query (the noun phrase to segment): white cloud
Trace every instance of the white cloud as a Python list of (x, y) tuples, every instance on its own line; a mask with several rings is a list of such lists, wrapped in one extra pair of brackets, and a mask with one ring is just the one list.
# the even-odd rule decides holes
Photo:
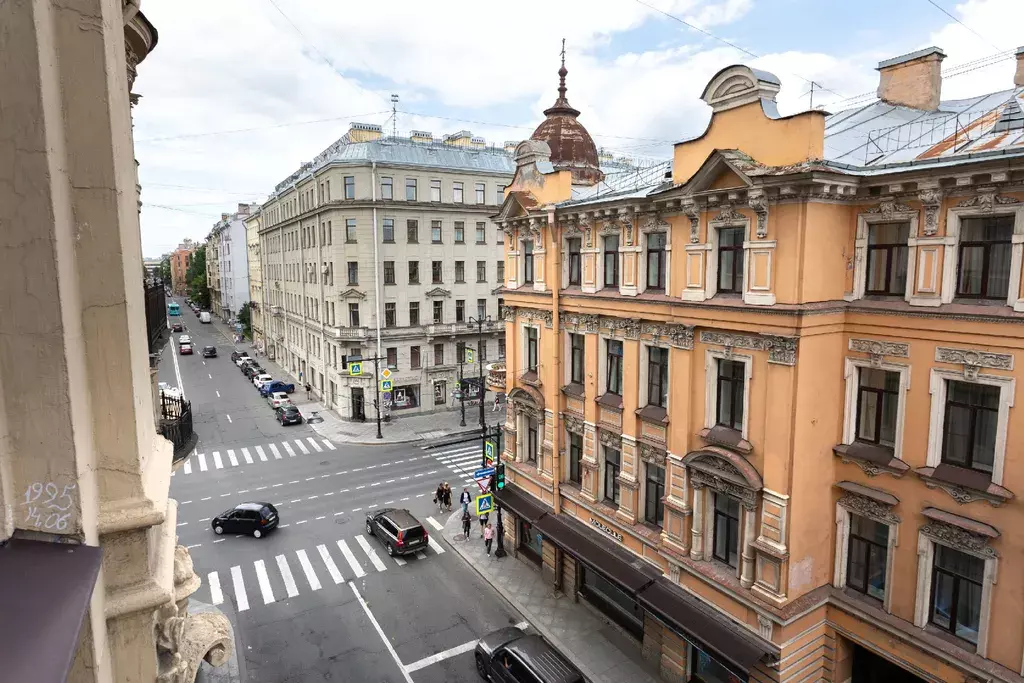
[(703, 28), (709, 28), (720, 25), (732, 23), (743, 17), (752, 7), (752, 0), (727, 0), (717, 4), (710, 4), (703, 7), (694, 15), (686, 17), (688, 21)]

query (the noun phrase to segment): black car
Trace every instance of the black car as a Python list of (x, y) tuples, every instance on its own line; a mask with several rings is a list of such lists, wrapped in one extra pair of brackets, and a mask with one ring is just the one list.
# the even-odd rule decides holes
[(478, 673), (486, 680), (508, 683), (582, 683), (586, 681), (580, 672), (540, 636), (527, 634), (515, 627), (504, 627), (481, 638), (475, 648), (475, 657)]
[(287, 405), (276, 408), (276, 418), (282, 426), (289, 424), (302, 424), (303, 418), (298, 408), (293, 405)]
[(279, 525), (278, 511), (274, 505), (264, 502), (246, 502), (238, 505), (220, 514), (211, 521), (211, 527), (216, 534), (231, 533), (250, 534), (258, 539)]
[(202, 354), (204, 358), (212, 358), (217, 356), (217, 350), (215, 346), (204, 346), (202, 350)]
[(183, 327), (182, 323), (178, 322), (173, 322), (171, 328), (173, 333), (174, 332), (181, 332), (183, 331)]
[(255, 363), (249, 363), (244, 366), (242, 371), (246, 378), (250, 380), (254, 377), (265, 372), (265, 371), (262, 367)]
[(236, 362), (239, 358), (248, 358), (249, 356), (247, 352), (241, 351), (243, 352), (235, 351), (231, 353), (231, 358), (232, 362)]
[(367, 514), (366, 519), (366, 531), (368, 535), (376, 536), (385, 546), (389, 556), (402, 555), (419, 551), (425, 549), (428, 544), (428, 533), (422, 525), (408, 510), (392, 508), (383, 508)]

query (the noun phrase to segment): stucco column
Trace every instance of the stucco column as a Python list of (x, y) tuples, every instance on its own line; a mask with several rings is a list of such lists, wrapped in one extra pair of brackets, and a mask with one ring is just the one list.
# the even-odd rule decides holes
[(703, 534), (706, 490), (704, 486), (694, 483), (693, 494), (693, 508), (691, 532), (691, 537), (692, 541), (690, 551), (690, 555), (691, 559), (699, 561), (704, 559), (704, 543)]
[(741, 559), (740, 582), (744, 588), (750, 588), (754, 582), (754, 564), (755, 554), (752, 544), (756, 537), (755, 531), (756, 511), (756, 506), (743, 505), (742, 509), (743, 525), (743, 536), (741, 544)]

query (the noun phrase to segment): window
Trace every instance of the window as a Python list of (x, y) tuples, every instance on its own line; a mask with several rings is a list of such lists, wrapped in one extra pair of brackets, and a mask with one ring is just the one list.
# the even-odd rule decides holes
[(346, 219), (345, 227), (346, 225), (346, 242), (352, 243), (356, 241), (357, 234), (356, 229), (356, 220), (355, 218)]
[(397, 360), (398, 352), (397, 347), (387, 347), (386, 352), (386, 360), (388, 368), (393, 369), (397, 369)]
[(466, 346), (465, 342), (456, 342), (456, 360), (460, 363), (464, 363), (466, 358)]
[(444, 343), (436, 343), (434, 346), (434, 365), (439, 366), (444, 364)]
[(486, 282), (486, 261), (477, 261), (476, 272), (476, 282), (481, 283)]
[(649, 523), (660, 526), (664, 519), (664, 506), (663, 499), (665, 492), (665, 467), (648, 463), (646, 467), (645, 490), (645, 506), (644, 519)]
[(409, 326), (418, 326), (420, 323), (420, 303), (415, 301), (409, 303)]
[(622, 391), (623, 375), (623, 342), (619, 340), (607, 340), (607, 361), (606, 392), (614, 394), (621, 395)]
[(456, 300), (456, 312), (455, 314), (457, 323), (461, 323), (465, 322), (465, 300)]
[(420, 346), (410, 346), (410, 369), (421, 369), (421, 351)]
[(482, 222), (476, 223), (475, 240), (477, 244), (486, 244), (486, 224)]
[(394, 219), (388, 218), (384, 218), (382, 222), (383, 225), (382, 230), (383, 242), (388, 243), (392, 243), (395, 241), (394, 224)]
[(526, 327), (527, 353), (527, 371), (536, 373), (538, 364), (538, 332), (537, 328), (531, 327)]
[(463, 182), (453, 182), (453, 203), (463, 203), (464, 201)]
[(358, 262), (354, 261), (347, 262), (347, 267), (348, 285), (358, 285)]
[(443, 322), (443, 301), (433, 301), (433, 321), (435, 324)]
[(737, 567), (738, 553), (740, 504), (736, 499), (721, 493), (714, 493), (713, 545), (713, 558), (727, 564), (731, 567)]
[(431, 243), (438, 244), (442, 243), (442, 222), (439, 220), (431, 221)]
[(665, 407), (667, 403), (669, 350), (656, 347), (648, 347), (648, 405)]
[(716, 424), (724, 426), (742, 432), (744, 416), (745, 366), (744, 362), (718, 359)]
[(889, 527), (885, 524), (851, 513), (846, 586), (880, 600), (884, 600), (887, 560)]
[(430, 202), (441, 202), (441, 180), (430, 180)]
[(959, 250), (959, 269), (956, 295), (960, 297), (1005, 300), (1008, 293), (1014, 219), (1012, 216), (966, 218), (962, 220)]
[(381, 198), (384, 199), (389, 200), (393, 199), (393, 177), (381, 177), (381, 184), (380, 188), (381, 192)]
[(441, 284), (443, 281), (443, 266), (442, 261), (432, 261), (432, 284)]
[(477, 321), (483, 321), (486, 317), (486, 299), (481, 298), (477, 300)]
[(581, 435), (574, 433), (569, 433), (569, 461), (568, 465), (569, 469), (568, 475), (569, 481), (581, 485), (582, 480), (581, 475), (581, 465), (583, 445), (583, 440)]
[(499, 260), (496, 265), (496, 279), (499, 284), (504, 285), (505, 279), (505, 264), (503, 260)]
[(647, 239), (647, 255), (646, 266), (647, 270), (646, 289), (651, 290), (665, 290), (665, 250), (667, 237), (665, 233), (651, 233)]
[(348, 200), (355, 199), (355, 180), (354, 176), (344, 176), (344, 199)]
[(475, 183), (475, 196), (477, 204), (485, 204), (485, 183)]
[(417, 201), (417, 180), (414, 178), (406, 178), (406, 201)]
[(395, 278), (395, 261), (384, 261), (383, 276), (385, 285), (393, 285), (396, 283)]
[(396, 302), (386, 302), (384, 307), (385, 317), (385, 327), (395, 327), (397, 324)]
[(461, 261), (455, 261), (455, 282), (460, 283), (465, 281), (465, 262), (460, 260)]
[(855, 436), (856, 440), (893, 448), (895, 447), (900, 380), (900, 374), (896, 372), (873, 368), (861, 367), (858, 372), (857, 418)]
[(583, 384), (584, 378), (584, 357), (585, 337), (581, 334), (570, 334), (570, 383)]
[(985, 561), (981, 559), (941, 545), (936, 545), (933, 566), (931, 603), (929, 621), (936, 626), (958, 637), (973, 643), (978, 643)]
[(407, 220), (407, 243), (414, 244), (418, 243), (418, 221), (410, 219), (411, 220)]
[(868, 231), (867, 262), (867, 277), (865, 293), (877, 295), (894, 295), (903, 296), (906, 291), (906, 285), (908, 258), (908, 243), (910, 223), (882, 223), (870, 225)]
[(496, 188), (496, 196), (497, 200), (496, 203), (503, 203), (504, 199), (505, 186), (498, 185)]
[(568, 285), (572, 286), (581, 284), (581, 240), (578, 238), (568, 239)]
[(419, 284), (419, 261), (408, 261), (408, 276), (409, 284)]
[(454, 224), (454, 239), (455, 243), (465, 243), (465, 226), (464, 222), (460, 221), (456, 221)]
[(506, 341), (504, 335), (498, 337), (498, 359), (505, 359)]
[(723, 293), (743, 293), (743, 243), (745, 228), (740, 227), (719, 228), (718, 261), (718, 292)]
[(993, 473), (1000, 396), (1000, 387), (991, 385), (948, 380), (945, 409), (942, 463)]
[(619, 237), (616, 235), (604, 236), (604, 274), (603, 287), (619, 287), (619, 271), (618, 273), (619, 261), (618, 257)]
[(524, 277), (523, 280), (525, 284), (533, 284), (534, 280), (533, 240), (527, 240), (523, 242)]
[(537, 423), (532, 420), (528, 420), (527, 433), (527, 461), (533, 463), (537, 463), (538, 447), (538, 441), (539, 431)]
[(621, 465), (621, 455), (619, 450), (606, 446), (604, 448), (604, 499), (608, 502), (612, 503), (617, 506), (620, 502), (620, 484), (618, 478)]
[(348, 305), (349, 311), (349, 322), (350, 326), (355, 327), (360, 326), (359, 311), (359, 305), (356, 303), (351, 303)]

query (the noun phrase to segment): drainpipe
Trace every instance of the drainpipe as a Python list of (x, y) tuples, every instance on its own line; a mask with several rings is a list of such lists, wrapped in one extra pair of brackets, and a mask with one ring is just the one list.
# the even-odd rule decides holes
[[(380, 315), (381, 307), (381, 287), (379, 275), (380, 268), (377, 212), (376, 197), (376, 163), (371, 161), (371, 190), (372, 206), (373, 234), (374, 269), (375, 301), (376, 343), (376, 354), (378, 358), (382, 356)], [(374, 377), (374, 383), (378, 382), (380, 377)]]
[[(320, 271), (319, 282), (319, 297), (324, 306), (320, 312), (321, 316), (319, 322), (321, 346), (320, 347), (321, 376), (326, 385), (321, 387), (322, 394), (321, 403), (326, 407), (331, 407), (327, 398), (327, 387), (331, 384), (327, 377), (328, 369), (324, 321), (326, 317), (327, 303), (324, 290), (326, 274), (321, 266), (325, 248), (324, 242), (326, 235), (322, 232), (318, 244), (318, 256), (317, 267)], [(314, 219), (316, 223), (314, 227), (314, 233), (318, 232), (322, 221), (321, 208), (322, 197), (318, 196), (314, 190), (314, 194), (317, 198), (317, 205)]]
[[(560, 399), (559, 388), (563, 375), (559, 316), (561, 273), (561, 240), (557, 237), (555, 209), (553, 205), (548, 210), (549, 252), (554, 254), (555, 259), (546, 259), (546, 269), (545, 278), (552, 286), (552, 304), (553, 366), (555, 377), (554, 383), (549, 382), (548, 393), (555, 398), (551, 403), (553, 420), (552, 457), (553, 509), (555, 514), (561, 513), (560, 495), (561, 447), (562, 437), (560, 429), (560, 417), (557, 408)], [(558, 278), (550, 278), (553, 262), (557, 267)], [(545, 402), (549, 403), (546, 396)]]

